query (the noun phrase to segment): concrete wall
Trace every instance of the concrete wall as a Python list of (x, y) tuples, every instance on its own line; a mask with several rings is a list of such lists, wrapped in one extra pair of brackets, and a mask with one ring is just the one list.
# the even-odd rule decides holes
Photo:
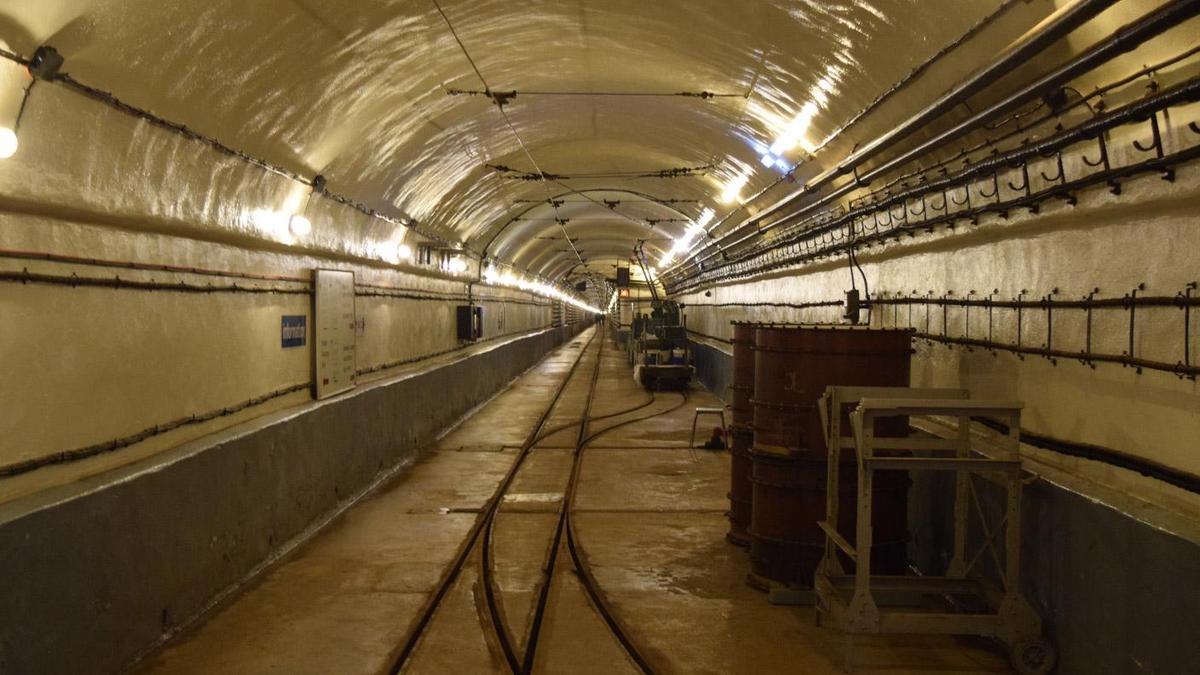
[(578, 327), (545, 330), (479, 347), (451, 363), (383, 380), (330, 400), (304, 404), (248, 422), (105, 474), (0, 505), (0, 673), (113, 672), (128, 664), (138, 653), (204, 609), (218, 593), (240, 582), (266, 559), (306, 531), (311, 524), (411, 458), (443, 428), (489, 396), (577, 331)]

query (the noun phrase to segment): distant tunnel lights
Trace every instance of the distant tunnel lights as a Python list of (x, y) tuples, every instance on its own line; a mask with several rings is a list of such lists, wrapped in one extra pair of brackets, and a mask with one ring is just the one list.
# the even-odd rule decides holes
[(522, 290), (531, 292), (567, 303), (579, 309), (596, 314), (603, 314), (603, 311), (580, 300), (554, 286), (519, 276), (514, 276), (510, 270), (499, 274), (494, 265), (489, 264), (483, 273), (484, 282), (503, 286), (516, 287)]
[(6, 159), (11, 157), (16, 153), (19, 143), (16, 133), (12, 129), (5, 127), (0, 127), (0, 158)]

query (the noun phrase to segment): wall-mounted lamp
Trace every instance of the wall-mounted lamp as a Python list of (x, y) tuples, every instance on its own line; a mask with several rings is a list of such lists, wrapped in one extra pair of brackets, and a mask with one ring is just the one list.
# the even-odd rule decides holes
[(312, 189), (306, 197), (303, 208), (297, 213), (293, 215), (289, 218), (288, 225), (289, 230), (294, 237), (306, 237), (312, 232), (312, 223), (305, 215), (314, 193), (324, 193), (326, 186), (326, 180), (323, 175), (317, 174), (312, 181)]
[(6, 127), (0, 127), (0, 159), (6, 159), (12, 157), (18, 149), (19, 142), (16, 134), (14, 130)]
[(51, 81), (57, 78), (64, 61), (63, 57), (52, 47), (45, 45), (38, 47), (30, 61), (28, 68), (28, 73), (32, 79), (23, 93), (20, 107), (12, 127), (0, 127), (0, 159), (6, 159), (12, 157), (19, 147), (18, 130), (34, 85), (40, 80), (46, 80)]
[(289, 218), (289, 229), (292, 234), (297, 237), (304, 237), (310, 234), (312, 229), (311, 221), (305, 216), (297, 213)]
[(398, 244), (397, 250), (397, 254), (400, 259), (404, 260), (408, 260), (412, 259), (413, 255), (413, 249), (406, 244)]

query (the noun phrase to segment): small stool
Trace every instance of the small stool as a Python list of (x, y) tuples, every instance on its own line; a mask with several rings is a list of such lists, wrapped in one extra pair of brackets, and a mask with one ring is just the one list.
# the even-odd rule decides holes
[(723, 440), (727, 437), (727, 429), (724, 416), (724, 407), (696, 407), (691, 430), (691, 437), (689, 447), (694, 448), (695, 437), (698, 418), (702, 415), (716, 415), (720, 417)]

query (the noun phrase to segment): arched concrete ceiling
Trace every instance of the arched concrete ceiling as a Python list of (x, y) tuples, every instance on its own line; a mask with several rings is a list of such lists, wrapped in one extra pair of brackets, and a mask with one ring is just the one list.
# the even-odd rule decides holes
[[(551, 275), (584, 269), (599, 271), (629, 257), (638, 240), (680, 235), (683, 223), (646, 227), (646, 218), (695, 217), (708, 206), (720, 217), (730, 208), (717, 198), (737, 175), (749, 174), (743, 196), (770, 185), (781, 173), (759, 164), (759, 155), (805, 110), (811, 121), (785, 159), (799, 162), (805, 144), (817, 144), (916, 66), (1000, 6), (1000, 0), (774, 0), (544, 1), (434, 0), (360, 0), (336, 3), (299, 0), (0, 0), (0, 21), (11, 49), (29, 55), (38, 44), (53, 44), (66, 58), (71, 75), (138, 105), (304, 174), (324, 174), (332, 188), (391, 215), (415, 217), (425, 228), (506, 262)], [(692, 200), (672, 206), (627, 200), (612, 210), (589, 202), (582, 195), (610, 198), (622, 189), (664, 200)], [(566, 176), (551, 182), (523, 180), (488, 165)], [(518, 92), (503, 108), (482, 95), (454, 94), (485, 89)], [(588, 263), (582, 266), (553, 218), (563, 218)], [(670, 178), (639, 176), (682, 167), (698, 167), (694, 174)], [(563, 196), (574, 203), (530, 209), (530, 202)], [(714, 93), (715, 98), (599, 94)], [(645, 245), (654, 257), (671, 247), (661, 239)], [(543, 221), (511, 221), (520, 214)]]

